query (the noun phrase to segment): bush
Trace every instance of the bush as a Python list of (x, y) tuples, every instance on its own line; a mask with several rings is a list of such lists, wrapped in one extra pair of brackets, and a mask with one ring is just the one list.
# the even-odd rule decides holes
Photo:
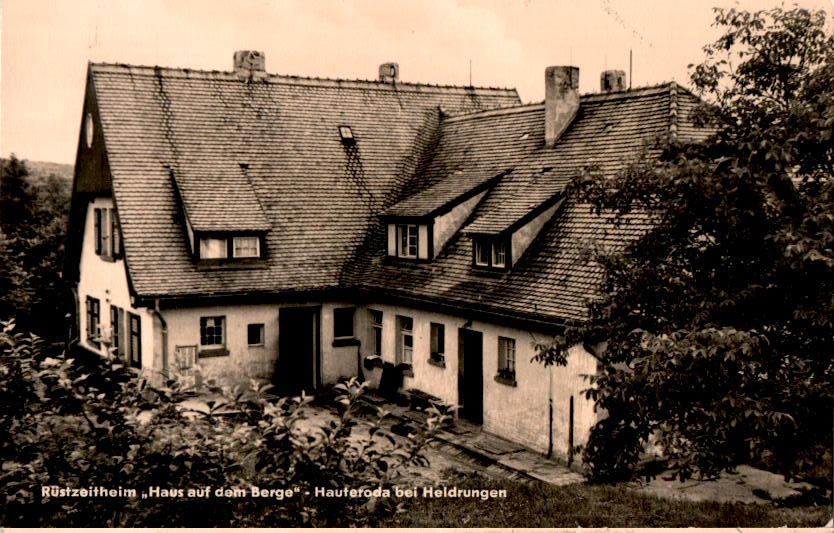
[[(93, 525), (120, 526), (362, 526), (397, 511), (394, 499), (374, 497), (373, 488), (379, 493), (392, 487), (404, 467), (427, 463), (422, 450), (445, 415), (435, 410), (426, 427), (403, 444), (381, 430), (382, 411), (366, 435), (358, 432), (355, 411), (364, 386), (354, 379), (337, 386), (340, 415), (323, 425), (307, 421), (310, 398), (279, 398), (269, 395), (268, 386), (255, 384), (248, 390), (212, 387), (199, 391), (201, 396), (175, 382), (155, 387), (144, 376), (113, 359), (92, 359), (89, 363), (61, 356), (50, 357), (37, 337), (14, 332), (14, 322), (3, 322), (0, 337), (0, 401), (6, 407), (0, 414), (0, 430), (9, 437), (0, 444), (0, 484), (4, 489), (0, 520), (5, 525), (88, 527)], [(42, 487), (136, 489), (136, 497), (75, 497), (42, 491)], [(320, 497), (315, 489), (367, 489), (355, 497)], [(251, 497), (253, 488), (282, 490), (269, 497)], [(240, 489), (246, 496), (215, 496), (216, 489)], [(188, 494), (188, 490), (210, 487), (208, 495)]]

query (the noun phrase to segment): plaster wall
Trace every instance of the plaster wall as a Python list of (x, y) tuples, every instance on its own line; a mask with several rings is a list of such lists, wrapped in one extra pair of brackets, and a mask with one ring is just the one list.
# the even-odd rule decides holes
[(486, 190), (465, 201), (455, 207), (448, 212), (435, 218), (433, 232), (433, 248), (435, 257), (441, 252), (443, 247), (446, 243), (460, 228), (486, 193)]
[(107, 346), (104, 342), (97, 346), (88, 338), (87, 329), (86, 297), (90, 296), (100, 301), (100, 314), (101, 336), (109, 339), (111, 331), (110, 324), (110, 306), (121, 307), (125, 312), (125, 322), (122, 327), (127, 328), (127, 313), (132, 313), (140, 317), (141, 360), (143, 369), (160, 369), (162, 364), (161, 346), (154, 342), (155, 318), (147, 309), (133, 307), (129, 289), (125, 262), (123, 258), (108, 261), (95, 253), (95, 231), (94, 210), (98, 208), (113, 208), (112, 198), (100, 197), (90, 202), (87, 208), (81, 250), (79, 281), (77, 286), (78, 300), (79, 341), (86, 349), (106, 355)]

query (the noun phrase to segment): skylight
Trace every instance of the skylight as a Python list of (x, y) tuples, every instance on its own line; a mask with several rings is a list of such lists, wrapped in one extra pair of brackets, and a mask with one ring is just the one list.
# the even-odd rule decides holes
[(342, 142), (347, 142), (351, 143), (355, 141), (351, 127), (343, 125), (339, 127), (339, 132)]

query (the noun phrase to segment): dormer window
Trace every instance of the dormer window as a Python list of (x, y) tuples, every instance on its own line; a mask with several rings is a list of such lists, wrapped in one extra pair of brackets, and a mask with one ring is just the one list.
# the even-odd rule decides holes
[(200, 259), (226, 259), (228, 256), (227, 243), (227, 239), (207, 238), (200, 238)]
[(233, 237), (233, 256), (236, 258), (246, 258), (259, 257), (260, 253), (259, 238), (255, 236), (247, 236), (243, 237)]
[(492, 246), (492, 266), (498, 268), (506, 268), (506, 245), (502, 242), (495, 242)]
[(199, 245), (197, 252), (198, 258), (202, 260), (221, 260), (256, 259), (261, 257), (261, 237), (256, 235), (245, 235), (228, 237), (210, 236), (200, 236), (198, 241)]
[(417, 258), (418, 250), (418, 226), (413, 224), (401, 224), (397, 226), (398, 238), (398, 256), (405, 258)]
[(480, 269), (485, 269), (506, 270), (508, 266), (507, 256), (509, 247), (506, 236), (478, 236), (473, 238), (473, 266)]

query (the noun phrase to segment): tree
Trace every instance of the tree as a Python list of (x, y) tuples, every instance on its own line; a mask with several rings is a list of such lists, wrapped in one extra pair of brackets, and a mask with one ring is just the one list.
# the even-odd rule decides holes
[(69, 184), (63, 179), (54, 175), (45, 176), (30, 172), (26, 165), (12, 154), (2, 165), (2, 181), (0, 185), (0, 268), (0, 318), (15, 317), (18, 324), (28, 331), (33, 331), (50, 340), (60, 340), (67, 334), (63, 326), (70, 299), (67, 289), (60, 276), (69, 207)]
[(653, 212), (657, 226), (620, 256), (597, 253), (595, 258), (605, 269), (602, 297), (589, 306), (589, 322), (569, 328), (541, 357), (547, 362), (576, 342), (607, 343), (591, 394), (609, 415), (594, 427), (583, 455), (593, 475), (600, 480), (630, 476), (645, 444), (654, 439), (683, 480), (696, 472), (709, 477), (743, 462), (761, 463), (789, 476), (807, 470), (832, 448), (832, 355), (834, 351), (834, 100), (834, 38), (824, 31), (825, 12), (779, 8), (761, 12), (716, 9), (715, 24), (725, 31), (717, 41), (704, 47), (705, 60), (692, 69), (691, 82), (704, 103), (694, 118), (715, 133), (709, 141), (696, 145), (668, 145), (658, 162), (633, 164), (614, 178), (587, 171), (570, 185), (575, 199), (591, 202), (593, 210), (624, 214), (637, 210)]

